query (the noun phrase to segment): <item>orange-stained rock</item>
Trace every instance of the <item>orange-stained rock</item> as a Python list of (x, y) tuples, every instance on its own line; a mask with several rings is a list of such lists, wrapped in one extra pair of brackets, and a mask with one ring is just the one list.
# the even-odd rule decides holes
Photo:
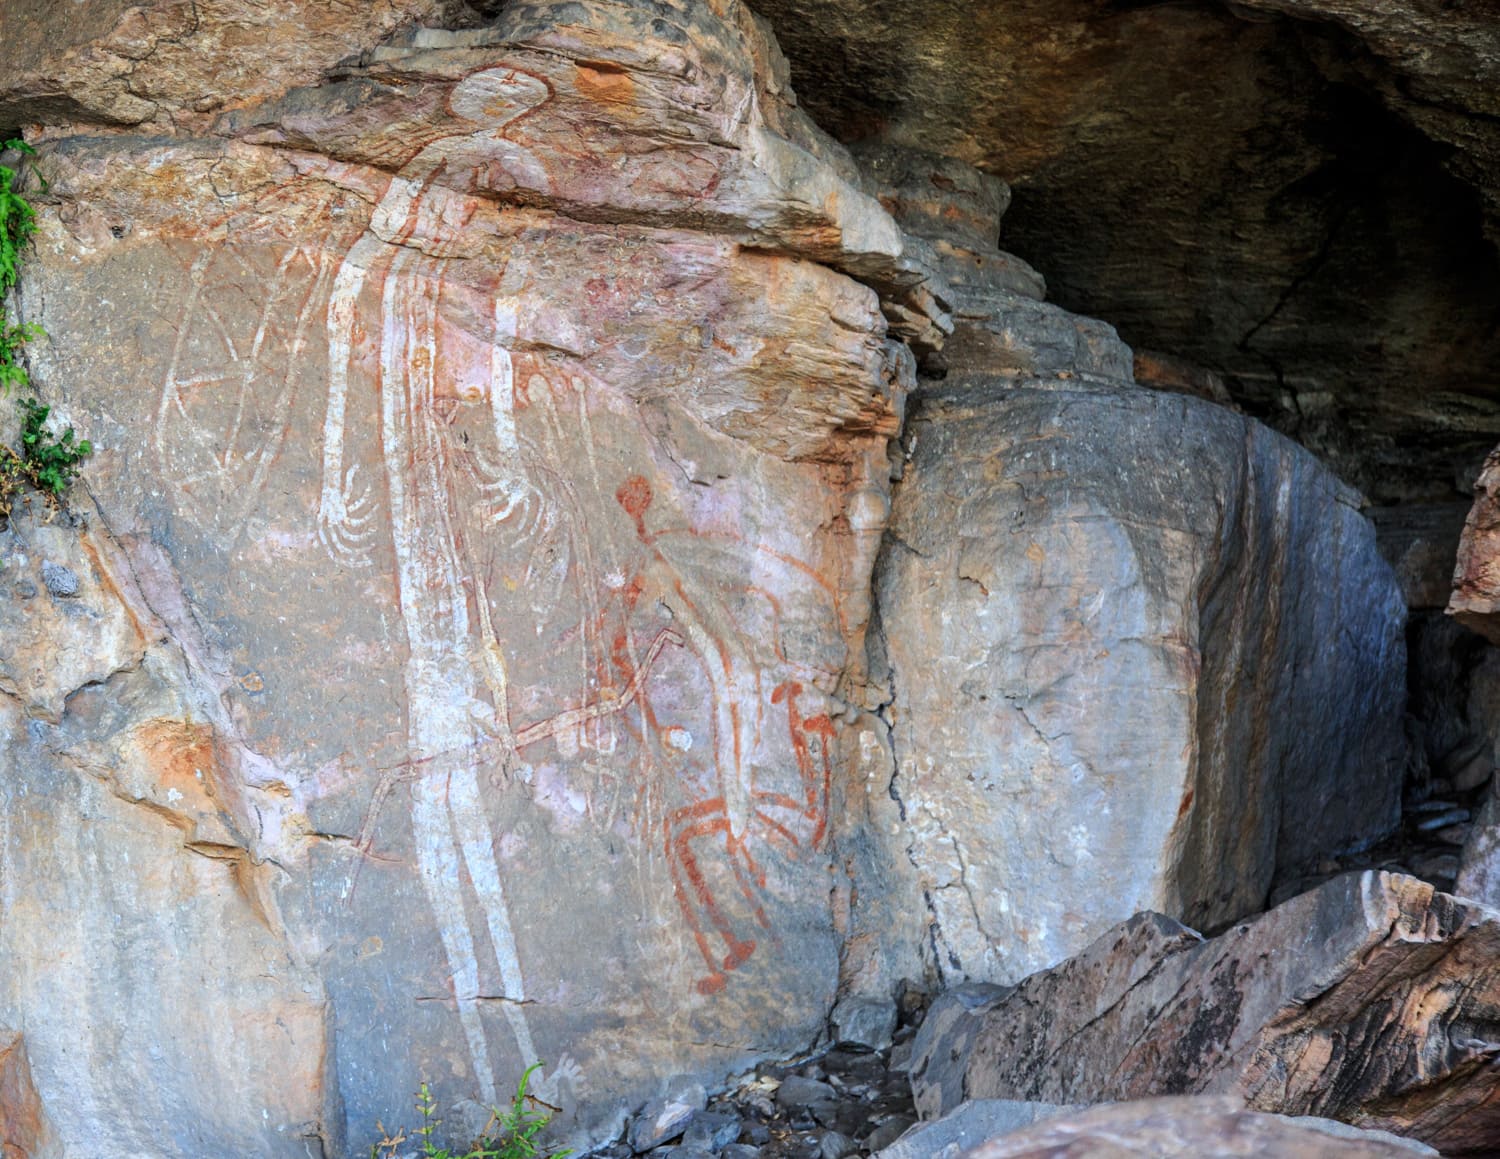
[(0, 1029), (0, 1159), (52, 1159), (62, 1154), (32, 1081), (21, 1034)]

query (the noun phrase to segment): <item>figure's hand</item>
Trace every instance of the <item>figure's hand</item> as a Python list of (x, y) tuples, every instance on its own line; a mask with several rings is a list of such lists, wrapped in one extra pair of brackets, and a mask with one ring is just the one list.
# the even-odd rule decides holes
[(555, 1108), (565, 1109), (582, 1095), (586, 1088), (586, 1081), (581, 1068), (571, 1056), (564, 1054), (554, 1066), (537, 1072), (529, 1084), (529, 1089), (537, 1098)]
[(358, 478), (359, 468), (357, 464), (350, 467), (341, 480), (324, 480), (318, 515), (318, 535), (329, 554), (335, 561), (346, 566), (356, 567), (369, 566), (368, 550), (375, 536), (373, 497), (368, 487), (360, 485)]
[(517, 466), (487, 452), (476, 449), (473, 456), (479, 491), (488, 505), (484, 514), (486, 521), (497, 524), (509, 522), (524, 526), (528, 509), (540, 502), (540, 495)]

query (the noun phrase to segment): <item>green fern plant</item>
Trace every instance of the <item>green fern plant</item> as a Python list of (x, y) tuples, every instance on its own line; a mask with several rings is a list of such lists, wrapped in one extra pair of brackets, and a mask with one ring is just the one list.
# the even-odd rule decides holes
[[(460, 1155), (438, 1145), (432, 1140), (441, 1122), (437, 1115), (437, 1105), (428, 1083), (422, 1082), (415, 1101), (422, 1122), (411, 1134), (420, 1141), (422, 1159), (561, 1159), (573, 1153), (569, 1150), (544, 1151), (536, 1138), (551, 1120), (550, 1108), (527, 1092), (531, 1076), (543, 1064), (537, 1063), (524, 1070), (509, 1109), (492, 1108), (491, 1118), (480, 1140)], [(401, 1128), (391, 1133), (381, 1124), (377, 1123), (383, 1139), (370, 1147), (370, 1159), (396, 1159), (400, 1147), (410, 1139)]]

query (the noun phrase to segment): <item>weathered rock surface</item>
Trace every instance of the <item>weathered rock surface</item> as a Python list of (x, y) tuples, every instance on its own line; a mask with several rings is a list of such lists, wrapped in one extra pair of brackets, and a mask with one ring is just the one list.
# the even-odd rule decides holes
[[(481, 1113), (528, 1071), (571, 1146), (600, 1142), (646, 1104), (638, 1145), (717, 1143), (734, 1124), (687, 1117), (727, 1075), (835, 1032), (883, 1047), (895, 1020), (894, 985), (933, 946), (944, 975), (1018, 978), (1140, 905), (1221, 921), (1259, 905), (1276, 868), (1375, 836), (1394, 820), (1400, 602), (1347, 492), (1293, 447), (1229, 411), (1132, 387), (1134, 356), (1112, 327), (1045, 302), (1041, 276), (993, 245), (1009, 192), (960, 162), (876, 146), (851, 153), (819, 132), (798, 105), (776, 40), (739, 0), (537, 0), (501, 5), (389, 0), (366, 10), (220, 0), (96, 5), (75, 21), (33, 0), (2, 0), (8, 73), (0, 81), (0, 126), (25, 122), (42, 155), (38, 243), (14, 308), (50, 336), (31, 347), (34, 378), (96, 448), (79, 523), (23, 512), (0, 536), (0, 1028), (24, 1026), (33, 1105), (65, 1153), (355, 1155), (426, 1079), (443, 1105)], [(887, 1143), (910, 1121), (876, 1075), (836, 1088), (832, 1070), (781, 1077), (781, 1108), (829, 1159)], [(874, 654), (898, 697), (879, 721), (884, 685), (866, 672), (872, 572), (889, 512), (891, 456), (917, 363), (948, 380), (922, 404)]]
[[(69, 1154), (84, 1140), (116, 1139), (118, 1148), (147, 1154), (212, 1153), (232, 1141), (259, 1154), (290, 1153), (317, 1139), (336, 1145), (340, 1125), (330, 1121), (323, 1070), (329, 1045), (324, 991), (279, 922), (274, 895), (276, 869), (264, 863), (244, 824), (259, 803), (240, 777), (223, 713), (200, 700), (184, 668), (184, 649), (164, 641), (166, 633), (113, 541), (99, 532), (97, 514), (82, 528), (51, 520), (39, 503), (12, 518), (0, 542), (7, 575), (35, 568), (41, 559), (66, 560), (81, 582), (74, 597), (5, 592), (6, 655), (18, 693), (0, 697), (0, 899), (0, 1025), (27, 1026), (26, 1047), (39, 1104)], [(55, 653), (58, 636), (68, 645), (65, 659)]]
[[(971, 1014), (978, 1024), (966, 1057), (955, 1058), (934, 1039), (924, 1044), (911, 1072), (920, 1107), (946, 1109), (955, 1070), (963, 1073), (962, 1096), (1088, 1103), (1182, 1093), (1235, 1093), (1253, 1110), (1324, 1117), (1413, 1137), (1447, 1154), (1488, 1154), (1500, 1124), (1500, 934), (1500, 912), (1440, 893), (1413, 878), (1367, 873), (1345, 876), (1209, 941), (1159, 914), (1137, 915), (1061, 966), (1033, 976)], [(931, 1072), (937, 1091), (925, 1092)]]
[(964, 1152), (963, 1159), (1050, 1159), (1061, 1154), (1073, 1159), (1128, 1159), (1134, 1155), (1154, 1159), (1229, 1159), (1236, 1156), (1284, 1159), (1399, 1159), (1416, 1155), (1437, 1156), (1436, 1150), (1382, 1132), (1353, 1130), (1337, 1122), (1315, 1118), (1290, 1118), (1244, 1110), (1233, 1098), (1185, 1097), (1142, 1100), (1093, 1109), (1079, 1114), (1053, 1118)]
[(1377, 537), (1382, 553), (1394, 569), (1409, 607), (1414, 610), (1439, 609), (1446, 607), (1452, 595), (1453, 575), (1461, 536), (1471, 503), (1463, 501), (1438, 503), (1372, 507), (1367, 512), (1377, 529)]
[[(678, 1071), (704, 1082), (813, 1041), (835, 1002), (842, 934), (834, 850), (862, 670), (872, 568), (888, 505), (887, 442), (898, 428), (914, 361), (888, 330), (937, 343), (949, 324), (924, 254), (865, 191), (853, 162), (797, 112), (773, 41), (740, 4), (598, 2), (513, 4), (488, 28), (413, 30), (375, 46), (399, 12), (306, 34), (307, 6), (257, 10), (276, 32), (264, 74), (200, 117), (174, 111), (228, 32), (205, 27), (146, 55), (135, 87), (161, 108), (149, 114), (94, 78), (115, 42), (81, 27), (73, 48), (25, 68), (84, 95), (61, 107), (29, 80), (6, 91), (52, 125), (38, 137), (49, 182), (19, 312), (50, 335), (34, 352), (33, 377), (94, 446), (88, 530), (13, 523), (1, 663), (0, 1026), (25, 1026), (36, 1090), (65, 1147), (160, 1155), (362, 1153), (377, 1119), (399, 1115), (424, 1077), (442, 1104), (501, 1102), (527, 1066), (574, 1146), (605, 1138)], [(75, 595), (47, 587), (48, 562), (77, 577)]]
[(0, 51), (8, 65), (0, 84), (0, 125), (69, 121), (170, 130), (205, 127), (222, 109), (318, 80), (340, 60), (378, 42), (403, 27), (422, 22), (473, 21), (476, 15), (458, 0), (380, 0), (364, 5), (308, 5), (289, 0), (254, 3), (243, 0), (105, 0), (85, 5), (59, 5), (46, 0), (7, 0), (0, 29)]
[(1207, 926), (1258, 910), (1276, 872), (1321, 852), (1372, 842), (1396, 824), (1404, 751), (1400, 725), (1404, 670), (1402, 598), (1352, 495), (1307, 453), (1259, 424), (1200, 400), (1079, 378), (950, 378), (925, 389), (904, 436), (909, 459), (894, 502), (890, 542), (876, 576), (884, 651), (895, 689), (891, 715), (906, 852), (921, 874), (943, 976), (1010, 982), (1070, 955), (1128, 913), (1153, 907)]
[(1500, 643), (1500, 452), (1491, 452), (1474, 486), (1474, 498), (1459, 544), (1447, 612), (1460, 623), (1484, 636), (1493, 643)]

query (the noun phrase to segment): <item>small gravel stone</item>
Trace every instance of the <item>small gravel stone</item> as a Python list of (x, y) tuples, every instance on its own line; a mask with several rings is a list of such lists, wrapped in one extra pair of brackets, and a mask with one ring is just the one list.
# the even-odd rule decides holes
[(35, 598), (38, 593), (38, 589), (35, 583), (29, 579), (20, 579), (14, 586), (15, 593), (18, 598), (24, 600), (29, 600)]
[(1438, 840), (1446, 844), (1461, 847), (1467, 844), (1473, 826), (1467, 822), (1461, 822), (1438, 830), (1432, 835)]
[(858, 1144), (850, 1137), (837, 1131), (830, 1131), (825, 1133), (820, 1141), (819, 1150), (820, 1159), (844, 1159), (858, 1150)]
[(917, 1122), (914, 1116), (898, 1115), (890, 1118), (875, 1128), (863, 1141), (863, 1147), (872, 1152), (879, 1151), (891, 1145)]
[(683, 1146), (695, 1147), (708, 1151), (718, 1151), (739, 1139), (742, 1127), (742, 1119), (736, 1115), (703, 1110), (694, 1116), (683, 1136)]
[(720, 1154), (720, 1159), (758, 1159), (759, 1153), (759, 1148), (750, 1144), (740, 1143), (734, 1143), (723, 1148)]
[(1425, 817), (1415, 826), (1419, 832), (1432, 832), (1457, 823), (1468, 821), (1471, 815), (1470, 810), (1457, 807)]
[(694, 1115), (706, 1107), (707, 1099), (706, 1090), (701, 1084), (674, 1080), (667, 1096), (651, 1100), (643, 1109), (630, 1127), (629, 1141), (636, 1153), (643, 1153), (675, 1139), (684, 1132)]
[(829, 1102), (837, 1097), (833, 1087), (827, 1083), (814, 1079), (798, 1076), (791, 1076), (784, 1080), (776, 1094), (776, 1102), (781, 1108), (791, 1109), (811, 1107), (815, 1104)]
[(743, 1143), (759, 1147), (769, 1143), (772, 1137), (770, 1129), (763, 1123), (748, 1123), (742, 1129), (740, 1138)]
[(79, 578), (73, 570), (63, 565), (50, 561), (43, 561), (41, 568), (43, 582), (53, 597), (64, 598), (77, 596), (79, 589)]

